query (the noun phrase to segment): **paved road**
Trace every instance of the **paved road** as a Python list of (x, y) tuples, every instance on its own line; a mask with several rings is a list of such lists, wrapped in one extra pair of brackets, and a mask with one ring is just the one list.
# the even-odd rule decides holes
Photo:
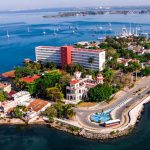
[[(97, 112), (101, 112), (102, 110), (107, 111), (108, 109), (112, 109), (119, 105), (123, 102), (124, 102), (124, 105), (123, 105), (118, 109), (116, 114), (116, 118), (120, 119), (122, 113), (126, 107), (131, 105), (136, 102), (134, 101), (139, 101), (142, 97), (146, 95), (149, 90), (150, 92), (150, 77), (147, 77), (142, 79), (136, 83), (134, 88), (130, 89), (124, 96), (119, 98), (112, 103), (106, 105), (104, 102), (101, 106), (100, 104), (98, 109), (97, 107), (94, 109), (83, 109), (77, 108), (75, 109), (76, 113), (76, 117), (79, 123), (83, 125), (84, 127), (91, 128), (99, 129), (101, 127), (98, 124), (94, 123), (91, 122), (89, 118), (92, 114)], [(135, 92), (140, 89), (145, 89), (139, 94), (134, 95), (134, 91)], [(126, 101), (129, 100), (129, 101), (127, 104)]]

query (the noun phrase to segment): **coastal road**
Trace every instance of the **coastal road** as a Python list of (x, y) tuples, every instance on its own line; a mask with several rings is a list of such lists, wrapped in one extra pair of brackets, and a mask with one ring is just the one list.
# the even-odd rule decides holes
[[(89, 109), (75, 108), (76, 114), (76, 118), (79, 123), (80, 124), (84, 127), (88, 128), (97, 129), (103, 128), (104, 127), (100, 127), (99, 124), (93, 123), (90, 120), (90, 116), (94, 113), (103, 111), (107, 111), (107, 110), (115, 108), (115, 107), (120, 105), (123, 101), (124, 102), (119, 109), (118, 109), (115, 117), (119, 119), (121, 119), (121, 116), (125, 108), (132, 105), (133, 104), (137, 101), (140, 101), (150, 90), (150, 77), (144, 77), (146, 78), (142, 78), (139, 82), (138, 80), (135, 85), (132, 89), (128, 90), (124, 96), (121, 96), (115, 100), (111, 103), (110, 104), (104, 103), (97, 105), (99, 106), (91, 109)], [(141, 91), (137, 94), (134, 93), (141, 89)], [(127, 104), (126, 102), (127, 100)]]

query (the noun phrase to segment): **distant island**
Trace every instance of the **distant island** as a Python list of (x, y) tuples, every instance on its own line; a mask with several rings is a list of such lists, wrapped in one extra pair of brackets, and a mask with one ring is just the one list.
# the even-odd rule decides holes
[(135, 8), (137, 9), (133, 8), (128, 9), (126, 8), (119, 8), (121, 9), (115, 8), (104, 8), (106, 9), (98, 8), (86, 8), (84, 9), (74, 9), (70, 11), (71, 10), (66, 11), (62, 11), (57, 14), (53, 15), (46, 15), (42, 17), (46, 18), (50, 18), (65, 17), (83, 16), (92, 15), (98, 15), (113, 14), (121, 14), (125, 15), (130, 14), (150, 14), (150, 8), (141, 8), (139, 9)]

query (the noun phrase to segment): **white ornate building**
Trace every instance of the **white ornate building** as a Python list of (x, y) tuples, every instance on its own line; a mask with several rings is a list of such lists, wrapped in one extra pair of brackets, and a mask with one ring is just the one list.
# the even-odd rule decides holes
[(103, 84), (103, 82), (104, 78), (103, 78), (102, 74), (99, 74), (96, 79), (97, 80), (93, 80), (91, 75), (86, 75), (86, 77), (81, 79), (80, 76), (81, 78), (81, 72), (75, 72), (75, 75), (74, 73), (75, 78), (70, 82), (70, 86), (67, 86), (66, 88), (67, 92), (66, 97), (67, 100), (75, 101), (76, 103), (82, 100), (83, 99), (88, 97), (87, 94), (89, 89), (94, 87), (98, 84)]

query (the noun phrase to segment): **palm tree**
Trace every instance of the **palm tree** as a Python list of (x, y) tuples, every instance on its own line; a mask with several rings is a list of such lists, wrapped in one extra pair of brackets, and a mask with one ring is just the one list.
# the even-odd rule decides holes
[(92, 65), (94, 61), (95, 58), (94, 57), (90, 57), (88, 58), (88, 62), (91, 66), (91, 70), (92, 69)]

